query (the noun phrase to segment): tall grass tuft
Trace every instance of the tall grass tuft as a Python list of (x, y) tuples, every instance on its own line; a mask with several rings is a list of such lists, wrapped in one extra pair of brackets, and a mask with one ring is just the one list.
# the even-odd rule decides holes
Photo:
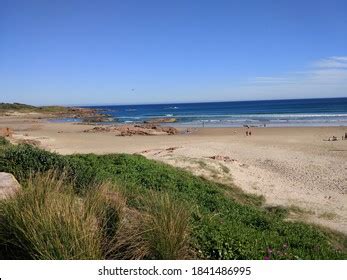
[(114, 246), (115, 258), (130, 259), (185, 259), (189, 257), (189, 234), (190, 216), (184, 204), (172, 198), (166, 193), (159, 193), (151, 192), (142, 198), (142, 211), (127, 208), (124, 217), (116, 234), (116, 238)]
[(23, 191), (14, 198), (0, 202), (0, 247), (5, 255), (3, 258), (47, 259), (100, 259), (103, 257), (102, 252), (102, 236), (100, 232), (96, 215), (96, 205), (87, 205), (83, 199), (75, 195), (72, 186), (67, 184), (63, 175), (59, 179), (55, 173), (51, 172), (47, 174), (40, 174), (30, 178), (25, 185)]
[(142, 259), (146, 259), (150, 258), (151, 254), (150, 245), (146, 236), (146, 227), (144, 223), (143, 215), (144, 214), (134, 209), (126, 208), (124, 212), (124, 216), (120, 223), (115, 235), (113, 242), (109, 248), (109, 258), (114, 259), (130, 259), (135, 260)]
[(156, 193), (152, 192), (145, 200), (145, 209), (147, 213), (144, 218), (145, 224), (148, 229), (146, 235), (150, 244), (150, 247), (155, 258), (164, 259), (185, 259), (189, 257), (188, 247), (189, 243), (189, 236), (190, 214), (185, 205), (181, 202), (171, 197), (166, 193)]
[(103, 183), (88, 189), (84, 196), (86, 207), (94, 213), (98, 222), (100, 232), (102, 236), (102, 250), (104, 258), (109, 259), (115, 254), (114, 247), (117, 237), (117, 231), (125, 217), (127, 201), (124, 195), (118, 190), (117, 186), (108, 182)]
[(56, 171), (50, 171), (46, 173), (38, 173), (24, 182), (22, 192), (15, 197), (0, 202), (0, 257), (10, 259), (117, 259), (184, 259), (188, 257), (189, 227), (189, 213), (184, 205), (166, 194), (151, 192), (140, 198), (141, 209), (129, 208), (123, 192), (116, 186), (107, 182), (102, 184), (90, 187), (83, 194), (75, 192), (72, 182), (64, 174), (60, 174)]

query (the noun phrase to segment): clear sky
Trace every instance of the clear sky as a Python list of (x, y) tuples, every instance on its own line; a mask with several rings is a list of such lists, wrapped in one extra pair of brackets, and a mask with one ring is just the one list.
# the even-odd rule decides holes
[(81, 1), (69, 0), (0, 0), (0, 102), (18, 102), (34, 104), (124, 104), (240, 100), (324, 97), (347, 97), (347, 0), (319, 0), (224, 0), (181, 0), (168, 1), (162, 0)]

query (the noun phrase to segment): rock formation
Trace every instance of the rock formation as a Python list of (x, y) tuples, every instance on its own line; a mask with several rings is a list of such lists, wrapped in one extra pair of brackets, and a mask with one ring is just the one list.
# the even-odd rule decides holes
[(20, 185), (13, 175), (9, 173), (1, 172), (0, 173), (0, 200), (8, 198), (14, 195), (18, 192), (20, 191), (21, 187)]
[(84, 132), (92, 133), (105, 132), (111, 132), (115, 133), (116, 136), (121, 136), (144, 135), (151, 136), (158, 135), (174, 135), (178, 133), (178, 129), (171, 127), (164, 127), (152, 124), (140, 124), (138, 125), (131, 125), (109, 126), (100, 126), (92, 128), (93, 129), (84, 130)]
[(0, 136), (3, 137), (12, 137), (13, 133), (13, 130), (11, 128), (5, 127), (7, 128), (0, 128)]

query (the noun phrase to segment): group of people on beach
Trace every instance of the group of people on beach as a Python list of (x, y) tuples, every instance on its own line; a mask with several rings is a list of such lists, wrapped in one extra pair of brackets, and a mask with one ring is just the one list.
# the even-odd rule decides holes
[(251, 136), (252, 134), (251, 129), (250, 131), (250, 126), (248, 125), (244, 125), (244, 126), (246, 129), (246, 136)]

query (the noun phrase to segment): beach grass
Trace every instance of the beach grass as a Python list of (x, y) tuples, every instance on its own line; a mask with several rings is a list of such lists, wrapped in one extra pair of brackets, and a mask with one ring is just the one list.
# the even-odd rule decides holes
[(27, 180), (23, 186), (23, 191), (14, 198), (2, 201), (0, 201), (0, 218), (1, 222), (0, 231), (0, 247), (4, 258), (15, 259), (98, 259), (102, 258), (101, 243), (102, 245), (102, 233), (98, 228), (96, 217), (96, 210), (91, 207), (87, 207), (87, 202), (75, 196), (72, 186), (63, 181), (63, 178), (48, 174), (49, 175), (37, 175)]
[[(195, 176), (184, 170), (151, 160), (139, 155), (114, 154), (100, 155), (89, 154), (64, 156), (49, 152), (27, 145), (10, 146), (6, 146), (0, 157), (0, 170), (14, 174), (23, 185), (33, 174), (53, 171), (64, 174), (65, 179), (73, 186), (74, 196), (83, 197), (89, 192), (100, 193), (97, 186), (107, 183), (109, 192), (115, 192), (122, 202), (120, 209), (113, 207), (112, 217), (119, 217), (115, 219), (109, 218), (107, 227), (112, 234), (105, 234), (105, 230), (100, 229), (103, 243), (110, 249), (106, 252), (102, 251), (102, 258), (182, 259), (187, 258), (212, 259), (346, 259), (346, 236), (300, 222), (286, 221), (286, 210), (270, 211), (263, 206), (263, 198), (243, 193), (239, 188), (220, 184)], [(6, 230), (10, 231), (10, 224)]]
[(184, 259), (189, 258), (190, 215), (188, 206), (181, 201), (172, 197), (167, 193), (161, 193), (151, 192), (142, 198), (144, 208), (144, 211), (149, 214), (145, 216), (144, 223), (146, 225), (148, 238), (153, 255), (157, 258), (162, 259)]

